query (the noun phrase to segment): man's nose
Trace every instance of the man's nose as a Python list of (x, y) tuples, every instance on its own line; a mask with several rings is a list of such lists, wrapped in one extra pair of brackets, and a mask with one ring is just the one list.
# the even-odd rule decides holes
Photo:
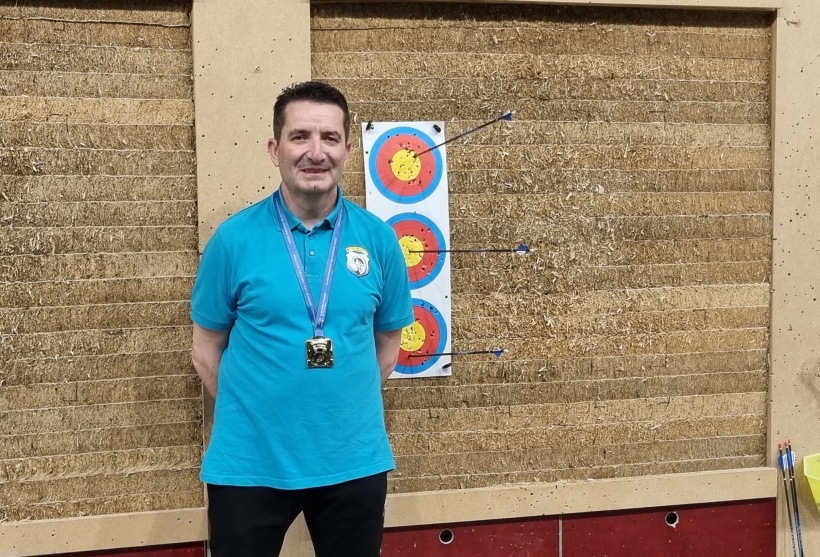
[(321, 139), (317, 137), (311, 137), (308, 147), (308, 156), (313, 160), (322, 160), (324, 157), (324, 153)]

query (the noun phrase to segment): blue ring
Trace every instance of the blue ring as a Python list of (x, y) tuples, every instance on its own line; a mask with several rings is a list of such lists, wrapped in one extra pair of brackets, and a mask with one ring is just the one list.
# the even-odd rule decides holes
[[(443, 236), (436, 224), (430, 219), (423, 215), (415, 213), (401, 213), (390, 218), (385, 222), (391, 227), (396, 223), (407, 220), (416, 220), (427, 226), (435, 236), (441, 250), (447, 249)], [(426, 277), (415, 281), (410, 280), (410, 285), (411, 289), (418, 289), (432, 282), (439, 274), (443, 268), (447, 253), (439, 253), (434, 267)]]
[(388, 189), (382, 182), (378, 174), (377, 161), (377, 155), (385, 142), (393, 136), (401, 134), (407, 134), (415, 136), (422, 140), (430, 147), (436, 146), (431, 138), (416, 128), (403, 126), (388, 130), (379, 137), (373, 145), (370, 152), (369, 162), (370, 174), (374, 184), (385, 197), (395, 202), (405, 204), (415, 203), (423, 200), (430, 196), (437, 187), (442, 177), (442, 161), (440, 153), (436, 150), (431, 151), (435, 158), (435, 173), (430, 184), (418, 194), (410, 196), (404, 196), (398, 195)]
[[(425, 307), (435, 318), (439, 327), (440, 339), (439, 343), (434, 352), (435, 353), (441, 353), (446, 345), (447, 337), (447, 330), (445, 322), (439, 310), (429, 302), (418, 298), (413, 298), (412, 301), (413, 306), (418, 306)], [(409, 367), (397, 364), (395, 370), (397, 372), (410, 375), (418, 374), (430, 368), (439, 360), (440, 356), (434, 356), (422, 364), (415, 366)]]

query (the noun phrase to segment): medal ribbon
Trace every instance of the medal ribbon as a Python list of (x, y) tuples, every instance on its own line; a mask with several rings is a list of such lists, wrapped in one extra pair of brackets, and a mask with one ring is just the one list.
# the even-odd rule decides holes
[(323, 337), (324, 328), (332, 283), (343, 224), (344, 204), (340, 195), (339, 198), (339, 211), (336, 218), (320, 293), (320, 298), (318, 311), (307, 280), (305, 269), (300, 256), (289, 224), (282, 208), (280, 198), (280, 194), (278, 190), (274, 195), (273, 201), (281, 226), (282, 234), (284, 238), (296, 276), (300, 286), (308, 313), (314, 330), (314, 337)]

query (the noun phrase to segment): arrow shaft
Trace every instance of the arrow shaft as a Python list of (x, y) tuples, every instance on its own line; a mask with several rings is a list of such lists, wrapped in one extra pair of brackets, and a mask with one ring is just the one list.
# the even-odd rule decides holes
[(474, 351), (463, 351), (442, 353), (420, 354), (410, 354), (408, 357), (412, 358), (417, 357), (448, 356), (466, 355), (477, 354), (491, 354), (494, 352), (491, 350), (478, 350)]
[(510, 252), (514, 252), (519, 251), (516, 249), (452, 249), (448, 250), (410, 250), (409, 253), (492, 253), (501, 252), (505, 253)]
[(790, 442), (789, 440), (786, 449), (789, 472), (789, 478), (791, 490), (795, 529), (797, 534), (797, 544), (800, 557), (804, 557), (801, 528), (797, 496), (796, 491), (795, 478), (793, 462), (793, 455)]
[(442, 146), (455, 140), (475, 132), (479, 130), (505, 118), (505, 114), (494, 119), (462, 133), (437, 145), (431, 147), (426, 150), (419, 153), (415, 154), (415, 158), (420, 156), (436, 149)]
[(791, 509), (790, 496), (787, 477), (786, 466), (784, 459), (784, 453), (779, 443), (778, 450), (780, 459), (779, 466), (783, 482), (784, 497), (786, 501), (790, 532), (790, 536), (794, 557), (798, 557), (797, 547), (795, 541), (795, 537), (796, 535), (792, 516), (793, 514)]

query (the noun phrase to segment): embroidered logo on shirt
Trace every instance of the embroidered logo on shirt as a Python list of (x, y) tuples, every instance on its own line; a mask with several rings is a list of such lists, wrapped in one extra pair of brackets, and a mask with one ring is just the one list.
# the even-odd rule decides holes
[(367, 251), (364, 247), (357, 246), (346, 247), (346, 255), (347, 259), (346, 264), (347, 269), (357, 277), (365, 277), (369, 272), (369, 256)]

